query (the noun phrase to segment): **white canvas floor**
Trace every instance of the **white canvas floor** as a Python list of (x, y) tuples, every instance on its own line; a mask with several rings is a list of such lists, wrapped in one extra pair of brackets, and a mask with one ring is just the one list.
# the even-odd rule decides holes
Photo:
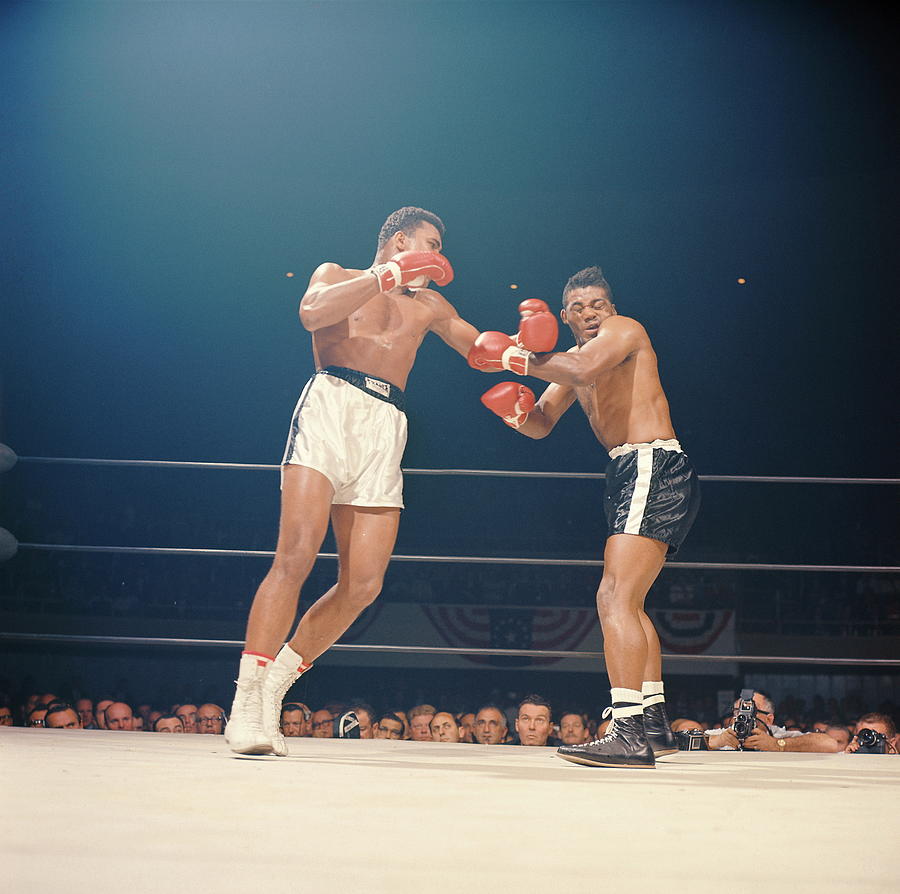
[(14, 894), (59, 890), (70, 892), (299, 892), (539, 892), (628, 891), (707, 892), (896, 892), (900, 883), (900, 758), (892, 756), (681, 753), (662, 759), (655, 770), (631, 771), (583, 767), (559, 760), (551, 749), (343, 740), (292, 739), (288, 758), (241, 758), (230, 754), (222, 737), (0, 728), (0, 890)]

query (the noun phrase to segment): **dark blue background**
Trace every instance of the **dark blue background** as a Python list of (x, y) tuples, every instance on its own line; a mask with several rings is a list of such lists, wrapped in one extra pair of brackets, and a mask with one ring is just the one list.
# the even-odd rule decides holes
[[(864, 4), (646, 1), (591, 3), (7, 3), (0, 13), (4, 135), (2, 439), (23, 455), (278, 462), (295, 398), (312, 368), (310, 341), (295, 314), (308, 275), (324, 259), (359, 267), (371, 262), (379, 224), (398, 205), (419, 204), (443, 216), (446, 251), (458, 275), (445, 294), (478, 328), (512, 329), (518, 299), (538, 295), (556, 305), (567, 275), (589, 263), (604, 266), (621, 312), (643, 321), (655, 341), (677, 431), (701, 473), (895, 475), (897, 154), (892, 23)], [(499, 380), (477, 374), (437, 338), (428, 338), (408, 384), (411, 430), (406, 467), (602, 470), (604, 457), (576, 409), (541, 443), (516, 436), (482, 408), (477, 396)], [(21, 539), (85, 542), (99, 518), (116, 519), (117, 479), (54, 476), (23, 464), (4, 513)], [(849, 525), (882, 539), (895, 514), (888, 490), (854, 492), (830, 515), (831, 494), (809, 497), (803, 520), (750, 547), (744, 539), (788, 513), (708, 491), (706, 528), (760, 552), (816, 521), (840, 541)], [(273, 481), (236, 484), (217, 472), (189, 502), (214, 531), (188, 526), (201, 546), (227, 539), (227, 516), (267, 519), (259, 539), (271, 545), (277, 496)], [(464, 479), (414, 499), (428, 502), (432, 551), (460, 524), (483, 484)], [(202, 486), (137, 476), (120, 485), (141, 516), (168, 517), (178, 492)], [(603, 533), (596, 503), (554, 491), (569, 523)], [(695, 556), (715, 553), (700, 527), (690, 546)], [(830, 547), (813, 554), (761, 558), (832, 561)], [(534, 540), (556, 523), (528, 520)], [(24, 507), (35, 493), (52, 520)], [(495, 508), (505, 498), (493, 485), (486, 492)], [(504, 483), (521, 503), (525, 485)], [(252, 545), (236, 531), (231, 546)]]

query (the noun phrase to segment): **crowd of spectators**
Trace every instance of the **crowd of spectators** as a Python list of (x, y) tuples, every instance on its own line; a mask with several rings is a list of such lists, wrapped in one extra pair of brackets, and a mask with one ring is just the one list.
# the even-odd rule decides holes
[(126, 702), (104, 697), (96, 701), (87, 697), (67, 700), (52, 693), (34, 693), (30, 694), (16, 706), (9, 699), (0, 695), (0, 726), (21, 726), (31, 728), (59, 728), (76, 730), (141, 731), (180, 733), (223, 734), (226, 717), (224, 709), (213, 703), (172, 705), (165, 710), (155, 708), (149, 704), (132, 705)]
[[(602, 736), (609, 724), (608, 708), (596, 717), (572, 705), (556, 711), (547, 699), (532, 693), (511, 707), (492, 703), (473, 706), (472, 710), (452, 711), (425, 702), (409, 708), (393, 705), (377, 711), (369, 704), (359, 701), (326, 703), (315, 709), (300, 701), (286, 701), (281, 711), (281, 729), (286, 738), (328, 738), (340, 736), (341, 720), (351, 711), (359, 721), (359, 738), (492, 745), (548, 746), (580, 744)], [(227, 718), (222, 705), (185, 703), (158, 707), (145, 703), (135, 705), (109, 698), (94, 699), (83, 697), (68, 701), (54, 694), (33, 692), (16, 704), (0, 693), (0, 727), (15, 725), (38, 729), (133, 731), (180, 734), (222, 735)], [(850, 721), (840, 717), (785, 718), (779, 725), (774, 703), (764, 692), (753, 693), (758, 725), (741, 744), (732, 729), (734, 712), (725, 713), (715, 725), (690, 717), (672, 717), (673, 732), (700, 730), (710, 750), (738, 748), (761, 751), (855, 752), (859, 746), (858, 731), (867, 729), (883, 736), (887, 753), (898, 753), (900, 742), (893, 711), (868, 711)]]

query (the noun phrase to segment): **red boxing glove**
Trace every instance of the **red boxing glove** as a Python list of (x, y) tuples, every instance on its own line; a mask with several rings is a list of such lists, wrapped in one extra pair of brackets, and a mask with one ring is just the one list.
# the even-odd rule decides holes
[(558, 337), (558, 326), (556, 316), (551, 312), (546, 302), (539, 299), (527, 299), (518, 304), (521, 320), (515, 341), (518, 346), (533, 352), (548, 352), (555, 348)]
[(531, 353), (517, 346), (511, 337), (501, 332), (488, 331), (480, 334), (476, 339), (467, 356), (467, 361), (472, 368), (486, 372), (508, 370), (519, 375), (527, 375), (529, 361)]
[(404, 251), (396, 254), (386, 262), (371, 267), (367, 272), (372, 273), (378, 281), (380, 292), (386, 292), (398, 286), (409, 286), (415, 288), (424, 288), (430, 280), (443, 287), (452, 281), (454, 274), (449, 261), (437, 251)]
[(482, 395), (481, 402), (490, 410), (502, 418), (508, 426), (518, 429), (527, 419), (529, 414), (535, 407), (535, 396), (532, 390), (524, 384), (518, 384), (514, 382), (505, 382), (497, 385)]

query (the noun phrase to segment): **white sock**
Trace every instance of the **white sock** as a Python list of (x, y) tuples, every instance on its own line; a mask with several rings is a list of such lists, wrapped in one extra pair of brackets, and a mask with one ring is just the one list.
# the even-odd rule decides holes
[(643, 711), (643, 697), (641, 691), (618, 687), (613, 687), (611, 691), (612, 713), (613, 718), (621, 718), (642, 715)]
[(295, 673), (302, 674), (313, 665), (310, 663), (305, 663), (300, 655), (294, 651), (287, 642), (281, 649), (274, 660), (274, 667), (281, 671), (291, 674)]
[(248, 682), (251, 678), (255, 678), (260, 671), (259, 668), (268, 668), (274, 659), (270, 656), (267, 656), (260, 653), (249, 651), (242, 652), (239, 667), (238, 682)]
[(664, 686), (662, 681), (648, 682), (644, 681), (642, 685), (643, 705), (645, 708), (654, 704), (662, 704), (665, 702), (664, 693)]

